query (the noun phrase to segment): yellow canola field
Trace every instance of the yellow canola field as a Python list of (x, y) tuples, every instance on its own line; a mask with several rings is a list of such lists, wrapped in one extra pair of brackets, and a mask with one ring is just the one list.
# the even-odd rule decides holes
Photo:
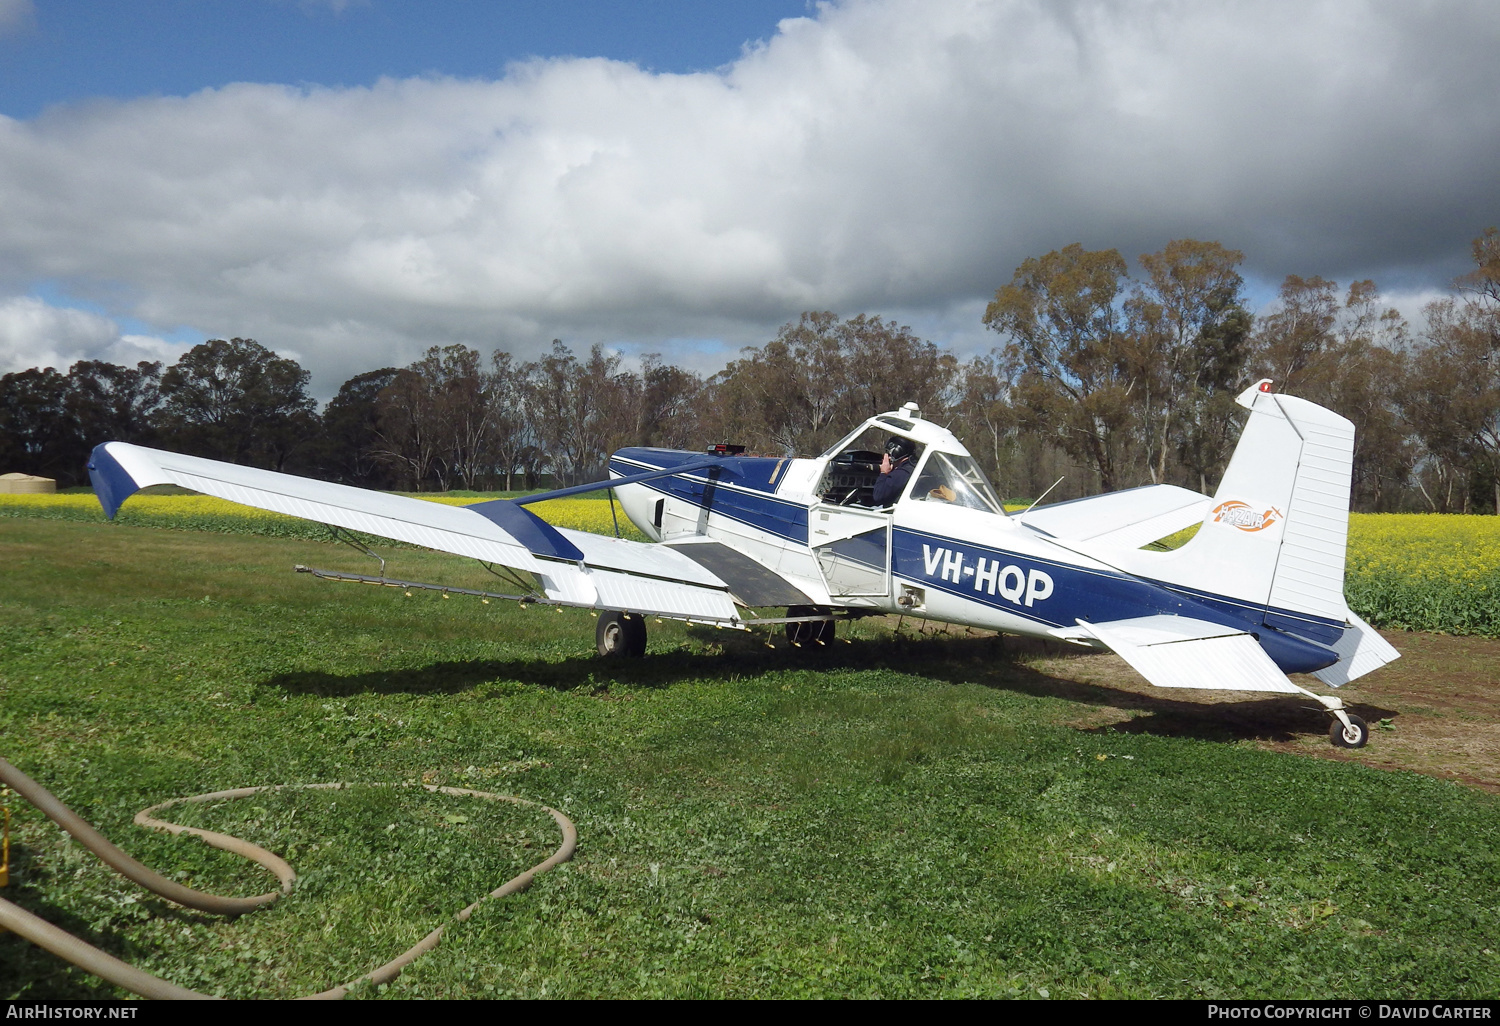
[[(609, 535), (614, 534), (614, 522), (611, 517), (610, 502), (602, 499), (552, 499), (525, 507), (551, 525)], [(631, 523), (617, 501), (614, 505), (614, 515), (618, 520), (621, 536), (639, 539), (645, 538)], [(416, 497), (449, 505), (469, 505), (490, 500), (478, 498), (421, 495)]]
[(1500, 637), (1500, 517), (1423, 514), (1358, 514), (1352, 516), (1345, 591), (1352, 608), (1377, 626)]
[[(315, 538), (327, 537), (327, 530), (322, 525), (204, 495), (166, 495), (134, 494), (122, 506), (116, 521), (126, 525)], [(43, 495), (0, 495), (0, 516), (23, 516), (104, 522), (103, 512), (95, 495), (87, 493)], [(614, 534), (609, 501), (597, 499), (555, 499), (527, 507), (552, 525), (604, 534)], [(414, 497), (450, 505), (468, 505), (488, 500), (484, 498), (418, 495)], [(617, 503), (615, 507), (623, 537), (642, 538)]]
[(1348, 565), (1349, 573), (1370, 574), (1392, 573), (1429, 580), (1480, 585), (1493, 582), (1500, 573), (1500, 517), (1427, 514), (1351, 514)]

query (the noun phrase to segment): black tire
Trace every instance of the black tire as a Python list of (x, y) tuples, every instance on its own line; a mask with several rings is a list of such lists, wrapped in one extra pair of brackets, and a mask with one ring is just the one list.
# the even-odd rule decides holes
[(1349, 714), (1350, 727), (1346, 728), (1338, 718), (1334, 719), (1330, 729), (1330, 741), (1336, 747), (1348, 749), (1358, 749), (1364, 747), (1368, 741), (1369, 731), (1366, 723), (1360, 716)]
[(601, 657), (612, 658), (632, 657), (637, 658), (644, 656), (646, 650), (647, 634), (645, 619), (641, 615), (622, 612), (605, 612), (600, 614), (596, 630), (596, 644), (598, 653)]
[[(786, 623), (785, 627), (787, 639), (794, 644), (803, 647), (817, 647), (832, 644), (836, 637), (835, 622), (831, 619), (821, 621), (809, 621)], [(794, 606), (787, 609), (787, 617), (796, 617), (830, 615), (832, 610), (821, 607)]]

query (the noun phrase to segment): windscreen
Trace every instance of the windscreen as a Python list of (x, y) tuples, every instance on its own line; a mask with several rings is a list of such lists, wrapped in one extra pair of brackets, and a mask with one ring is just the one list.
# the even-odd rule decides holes
[(908, 497), (914, 500), (947, 503), (1004, 515), (1003, 504), (975, 461), (970, 457), (940, 452), (932, 452)]

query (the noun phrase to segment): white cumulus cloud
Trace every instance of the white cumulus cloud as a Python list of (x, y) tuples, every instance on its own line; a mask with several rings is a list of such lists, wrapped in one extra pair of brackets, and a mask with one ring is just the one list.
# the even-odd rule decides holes
[(88, 357), (81, 355), (102, 351), (119, 338), (120, 333), (114, 322), (105, 317), (80, 310), (54, 307), (34, 297), (15, 297), (0, 302), (0, 371), (9, 372), (33, 366), (54, 366), (63, 371), (75, 359)]
[(36, 297), (18, 296), (0, 300), (0, 374), (36, 367), (52, 367), (64, 372), (77, 360), (94, 359), (129, 365), (145, 360), (172, 363), (186, 348), (149, 335), (122, 333), (115, 321), (93, 312), (51, 305)]
[(1252, 274), (1403, 275), (1416, 290), (1460, 271), (1467, 240), (1500, 217), (1499, 8), (1450, 0), (1417, 5), (1373, 0), (1231, 3), (1003, 0), (851, 0), (781, 24), (775, 36), (716, 73), (665, 75), (602, 59), (541, 60), (515, 66), (500, 81), (417, 78), (342, 90), (242, 83), (185, 97), (57, 107), (31, 121), (0, 120), (0, 283), (19, 293), (44, 278), (151, 326), (193, 324), (210, 336), (244, 336), (302, 354), (325, 392), (347, 375), (453, 341), (532, 354), (554, 337), (674, 353), (674, 338), (753, 343), (804, 309), (892, 311), (939, 326), (970, 315), (1024, 258), (1076, 241), (1136, 255), (1188, 235), (1246, 250)]

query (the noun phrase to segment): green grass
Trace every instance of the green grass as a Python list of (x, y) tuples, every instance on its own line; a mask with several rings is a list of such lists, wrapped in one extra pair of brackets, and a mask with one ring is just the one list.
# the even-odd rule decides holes
[[(361, 569), (358, 556), (317, 542), (15, 519), (0, 522), (0, 751), (147, 863), (200, 887), (258, 894), (268, 878), (230, 856), (130, 826), (135, 810), (178, 795), (259, 783), (433, 780), (528, 797), (565, 810), (580, 827), (579, 855), (520, 895), (485, 907), (382, 993), (392, 997), (787, 996), (1491, 997), (1500, 989), (1500, 804), (1492, 797), (1427, 777), (1263, 752), (1231, 731), (1199, 737), (1073, 729), (1089, 696), (1009, 658), (999, 643), (960, 635), (898, 642), (877, 624), (855, 625), (854, 643), (811, 654), (724, 632), (653, 623), (649, 658), (617, 666), (595, 659), (590, 616), (318, 581), (289, 572), (295, 562)], [(284, 853), (302, 876), (298, 891), (272, 909), (231, 922), (172, 908), (119, 880), (28, 807), (18, 806), (12, 900), (177, 983), (239, 996), (290, 996), (339, 983), (380, 963), (557, 844), (551, 820), (536, 812), (400, 791), (284, 792), (177, 813)], [(0, 937), (0, 996), (111, 997), (115, 991), (8, 934)], [(412, 579), (471, 580), (454, 558), (398, 549), (387, 572)]]

